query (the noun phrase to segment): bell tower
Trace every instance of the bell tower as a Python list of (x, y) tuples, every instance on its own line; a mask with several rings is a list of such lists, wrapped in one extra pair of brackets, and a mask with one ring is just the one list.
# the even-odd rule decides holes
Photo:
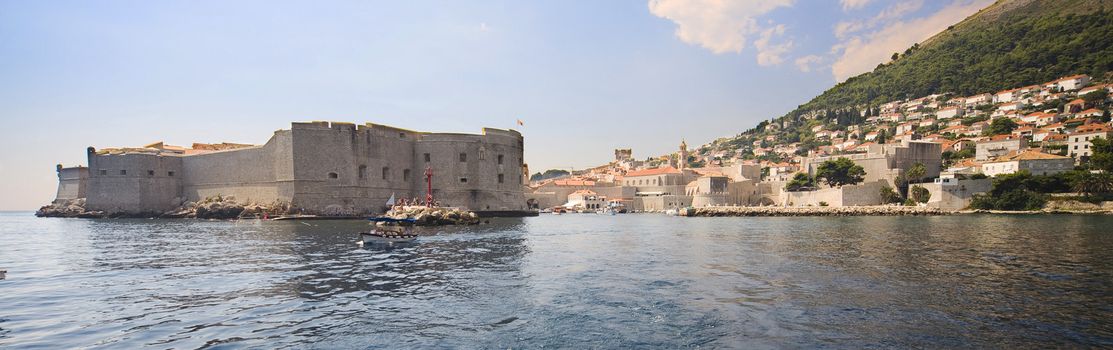
[(682, 138), (682, 142), (679, 146), (679, 150), (677, 164), (677, 168), (681, 170), (687, 167), (687, 164), (689, 155), (686, 142)]

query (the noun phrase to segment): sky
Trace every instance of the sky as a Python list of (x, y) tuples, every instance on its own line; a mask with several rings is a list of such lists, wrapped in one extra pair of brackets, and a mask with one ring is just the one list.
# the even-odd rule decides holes
[(180, 145), (202, 142), (265, 143), (277, 129), (289, 129), (289, 122), (319, 120), (382, 124), (423, 131), (479, 133), (482, 127), (512, 128), (523, 132), (530, 171), (584, 168), (610, 162), (615, 148), (632, 148), (638, 159), (672, 152), (682, 139), (694, 146), (739, 133), (766, 119), (780, 116), (848, 77), (866, 72), (892, 55), (991, 4), (990, 0), (699, 0), (423, 1), (40, 1), (0, 0), (0, 210), (31, 210), (50, 202), (56, 190), (55, 164), (86, 165), (85, 147), (140, 146), (159, 141)]

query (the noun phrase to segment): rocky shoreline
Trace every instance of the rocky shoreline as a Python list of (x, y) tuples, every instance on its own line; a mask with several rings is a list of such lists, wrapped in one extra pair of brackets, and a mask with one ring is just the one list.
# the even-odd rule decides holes
[(473, 212), (457, 208), (414, 206), (394, 207), (383, 216), (395, 219), (411, 219), (415, 221), (413, 225), (422, 226), (463, 225), (472, 225), (479, 224), (480, 220), (478, 215)]
[(933, 216), (954, 214), (955, 212), (929, 207), (885, 206), (859, 206), (837, 207), (750, 207), (732, 206), (730, 207), (719, 207), (689, 208), (680, 210), (679, 215), (691, 217), (770, 216)]
[(85, 210), (85, 199), (70, 200), (41, 207), (34, 215), (41, 217), (80, 218), (165, 218), (234, 219), (246, 217), (277, 217), (283, 215), (292, 214), (299, 212), (287, 203), (275, 203), (264, 205), (253, 203), (239, 203), (233, 196), (213, 196), (198, 202), (188, 202), (177, 208), (164, 212), (110, 212)]

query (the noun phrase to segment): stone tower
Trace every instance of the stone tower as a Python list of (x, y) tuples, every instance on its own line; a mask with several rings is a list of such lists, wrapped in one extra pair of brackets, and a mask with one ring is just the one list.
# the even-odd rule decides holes
[(689, 154), (686, 143), (683, 139), (679, 147), (679, 151), (678, 155), (677, 166), (678, 169), (683, 170), (687, 165)]

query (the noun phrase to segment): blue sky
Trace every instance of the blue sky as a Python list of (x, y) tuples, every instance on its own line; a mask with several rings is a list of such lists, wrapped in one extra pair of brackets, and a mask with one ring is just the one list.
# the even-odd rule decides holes
[(55, 187), (54, 164), (85, 165), (85, 147), (139, 146), (156, 141), (185, 145), (196, 142), (262, 143), (292, 121), (323, 120), (378, 123), (426, 131), (479, 132), (481, 127), (516, 128), (525, 134), (530, 170), (594, 166), (610, 160), (613, 148), (631, 147), (639, 158), (672, 151), (682, 138), (694, 145), (741, 132), (760, 121), (783, 114), (846, 77), (867, 71), (897, 52), (990, 4), (988, 0), (906, 1), (860, 0), (803, 1), (781, 0), (527, 1), (34, 1), (0, 0), (0, 148), (0, 210), (32, 209), (51, 201)]

